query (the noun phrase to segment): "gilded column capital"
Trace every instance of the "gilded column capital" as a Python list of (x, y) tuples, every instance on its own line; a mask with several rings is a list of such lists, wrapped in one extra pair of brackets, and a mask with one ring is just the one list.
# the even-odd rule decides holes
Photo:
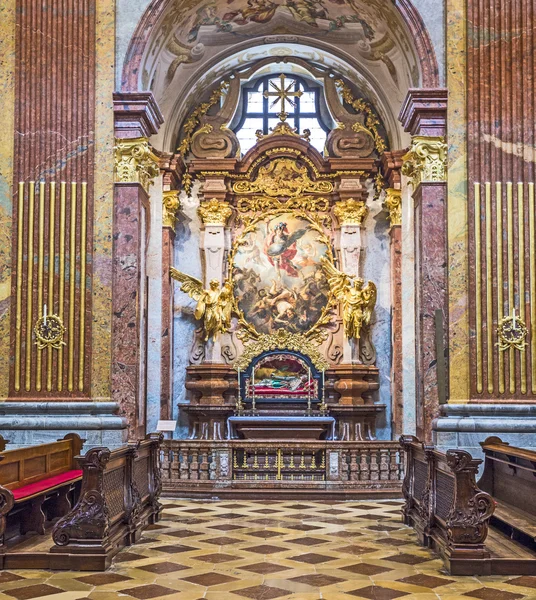
[(386, 191), (386, 198), (385, 196), (384, 206), (387, 210), (389, 215), (389, 219), (391, 227), (401, 225), (402, 202), (401, 201), (401, 190), (396, 189), (392, 188), (388, 188), (384, 191)]
[(178, 190), (163, 191), (163, 227), (169, 227), (174, 228), (177, 218), (177, 214), (180, 208), (179, 194)]
[(336, 203), (334, 209), (334, 213), (341, 225), (357, 225), (361, 226), (364, 220), (368, 214), (369, 210), (364, 201), (357, 200), (350, 198)]
[(436, 137), (432, 136), (413, 136), (410, 150), (403, 158), (404, 162), (402, 168), (402, 173), (412, 179), (413, 186), (416, 187), (421, 183), (428, 182), (445, 182), (447, 177), (447, 145), (444, 137), (440, 136)]
[(116, 139), (114, 149), (114, 155), (115, 165), (114, 178), (115, 182), (124, 183), (139, 182), (147, 192), (155, 179), (159, 174), (158, 158), (154, 155), (146, 137), (143, 137), (130, 139)]
[(232, 213), (232, 209), (229, 203), (225, 201), (221, 201), (216, 198), (213, 198), (208, 201), (201, 204), (198, 210), (199, 215), (200, 215), (204, 225), (212, 225), (225, 226)]

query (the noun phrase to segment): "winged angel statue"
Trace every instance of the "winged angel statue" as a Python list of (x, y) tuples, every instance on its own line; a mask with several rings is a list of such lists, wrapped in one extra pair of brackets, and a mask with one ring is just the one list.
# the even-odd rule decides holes
[(362, 327), (370, 324), (373, 309), (376, 303), (377, 291), (375, 284), (369, 281), (365, 287), (364, 280), (358, 277), (351, 276), (339, 271), (325, 257), (321, 257), (321, 264), (328, 280), (330, 288), (336, 299), (340, 301), (342, 305), (342, 311), (344, 331), (347, 338), (352, 338), (359, 339)]
[(196, 278), (183, 273), (172, 267), (171, 266), (170, 271), (171, 277), (181, 283), (181, 291), (185, 292), (193, 299), (197, 301), (197, 305), (195, 309), (194, 316), (198, 320), (203, 319), (204, 325), (204, 341), (214, 338), (217, 334), (227, 332), (231, 326), (232, 306), (232, 289), (230, 281), (227, 279), (221, 289), (218, 279), (210, 280), (209, 289), (205, 290), (201, 281)]

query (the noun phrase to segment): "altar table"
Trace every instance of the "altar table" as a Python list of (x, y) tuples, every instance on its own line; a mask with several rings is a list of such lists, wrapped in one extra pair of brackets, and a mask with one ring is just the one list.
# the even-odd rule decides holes
[(301, 439), (318, 440), (325, 433), (325, 440), (335, 440), (335, 418), (328, 416), (278, 416), (256, 415), (248, 415), (246, 416), (232, 416), (228, 418), (228, 439), (237, 439), (242, 436), (246, 439), (260, 439), (297, 440)]

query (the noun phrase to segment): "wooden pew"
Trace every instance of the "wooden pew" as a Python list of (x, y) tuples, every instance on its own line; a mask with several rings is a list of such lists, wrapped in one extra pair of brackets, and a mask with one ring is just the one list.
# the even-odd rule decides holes
[(50, 551), (49, 569), (104, 570), (110, 566), (112, 558), (120, 549), (137, 541), (145, 527), (160, 520), (161, 506), (158, 499), (161, 491), (160, 464), (160, 445), (163, 438), (162, 434), (149, 434), (143, 441), (111, 451), (102, 447), (93, 448), (77, 459), (83, 471), (82, 486), (79, 500), (70, 513), (58, 521), (54, 527), (52, 537), (55, 544)]
[(490, 495), (477, 487), (475, 478), (482, 460), (473, 458), (470, 454), (462, 450), (448, 450), (446, 454), (438, 451), (432, 446), (424, 444), (412, 436), (404, 436), (400, 439), (405, 455), (405, 476), (403, 487), (405, 502), (403, 509), (403, 521), (416, 529), (421, 544), (434, 549), (440, 554), (450, 574), (457, 575), (491, 574), (490, 554), (484, 543), (488, 532), (488, 527), (495, 505)]
[(31, 531), (44, 535), (46, 521), (67, 514), (72, 506), (71, 502), (74, 486), (81, 480), (82, 474), (74, 459), (81, 451), (84, 441), (76, 434), (72, 433), (55, 442), (0, 452), (0, 553), (5, 553), (6, 527), (15, 524), (18, 532), (23, 535)]
[(536, 550), (536, 452), (511, 446), (497, 437), (490, 437), (480, 444), (485, 455), (484, 470), (481, 478), (478, 483), (479, 487), (492, 495), (498, 505), (492, 519), (492, 524), (513, 539), (518, 541), (532, 550)]

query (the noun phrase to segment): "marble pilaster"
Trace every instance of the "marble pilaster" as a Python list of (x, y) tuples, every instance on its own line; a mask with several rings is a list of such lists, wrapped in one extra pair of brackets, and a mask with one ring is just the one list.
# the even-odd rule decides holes
[(438, 381), (438, 360), (446, 361), (445, 353), (437, 357), (435, 315), (437, 311), (442, 311), (443, 323), (443, 336), (438, 345), (446, 350), (448, 337), (447, 259), (446, 164), (446, 146), (444, 142), (446, 123), (447, 91), (443, 89), (409, 91), (400, 116), (403, 126), (412, 136), (412, 145), (405, 159), (403, 171), (412, 178), (415, 219), (416, 296), (415, 300), (416, 322), (416, 419), (417, 436), (421, 439), (431, 440), (433, 419), (438, 415), (440, 399), (446, 395), (446, 381)]

